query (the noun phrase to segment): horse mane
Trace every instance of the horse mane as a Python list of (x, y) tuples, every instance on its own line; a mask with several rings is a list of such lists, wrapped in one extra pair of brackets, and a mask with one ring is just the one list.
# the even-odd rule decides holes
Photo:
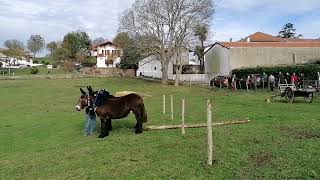
[(96, 97), (96, 99), (94, 105), (97, 107), (102, 106), (108, 99), (113, 98), (118, 98), (112, 95), (107, 91), (105, 89), (101, 89), (103, 90), (95, 91), (94, 94)]

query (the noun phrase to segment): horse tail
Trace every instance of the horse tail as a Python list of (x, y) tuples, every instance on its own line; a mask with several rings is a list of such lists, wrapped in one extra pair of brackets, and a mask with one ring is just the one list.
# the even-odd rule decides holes
[(146, 110), (144, 104), (142, 104), (141, 113), (140, 111), (141, 115), (143, 124), (144, 123), (148, 122), (147, 121), (147, 115)]

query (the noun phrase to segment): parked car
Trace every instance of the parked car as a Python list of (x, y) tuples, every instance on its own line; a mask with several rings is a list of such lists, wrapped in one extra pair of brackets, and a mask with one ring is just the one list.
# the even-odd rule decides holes
[(222, 88), (224, 87), (228, 87), (228, 78), (230, 78), (230, 76), (218, 76), (214, 78), (210, 81), (210, 86), (220, 87), (220, 83)]

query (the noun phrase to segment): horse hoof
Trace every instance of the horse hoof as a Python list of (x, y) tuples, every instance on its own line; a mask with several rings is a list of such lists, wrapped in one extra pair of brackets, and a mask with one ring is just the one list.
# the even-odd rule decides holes
[(136, 129), (135, 134), (141, 134), (142, 132), (142, 130), (137, 130)]
[(104, 135), (100, 135), (97, 137), (101, 139), (105, 137)]
[(108, 136), (110, 134), (108, 133), (106, 134), (101, 134), (97, 137), (100, 138), (104, 138)]

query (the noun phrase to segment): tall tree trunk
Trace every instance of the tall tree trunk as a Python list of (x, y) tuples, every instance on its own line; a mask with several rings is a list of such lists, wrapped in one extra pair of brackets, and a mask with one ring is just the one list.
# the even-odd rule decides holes
[(180, 77), (182, 73), (183, 66), (184, 65), (180, 64), (175, 66), (176, 68), (175, 67), (176, 75), (175, 82), (174, 86), (177, 87), (179, 86), (180, 78)]
[(168, 84), (168, 69), (169, 61), (165, 60), (163, 60), (162, 62), (161, 60), (162, 70), (161, 68), (162, 74), (162, 84)]

